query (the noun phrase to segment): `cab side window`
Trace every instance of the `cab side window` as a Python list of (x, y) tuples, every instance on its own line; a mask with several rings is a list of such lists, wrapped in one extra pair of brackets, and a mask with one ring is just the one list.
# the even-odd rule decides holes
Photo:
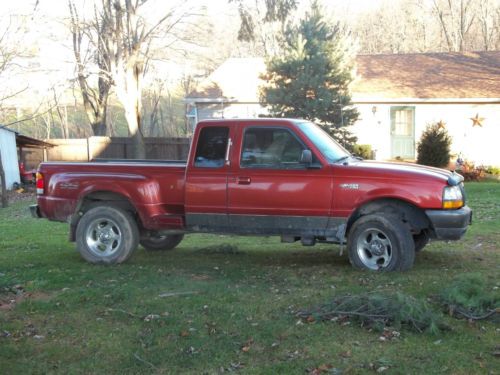
[(200, 133), (196, 150), (194, 165), (195, 167), (210, 168), (218, 168), (223, 167), (224, 164), (229, 134), (229, 127), (204, 127)]
[(241, 159), (241, 168), (260, 168), (283, 169), (292, 169), (305, 168), (300, 162), (302, 151), (307, 148), (287, 129), (273, 128), (249, 128), (244, 132), (243, 145)]

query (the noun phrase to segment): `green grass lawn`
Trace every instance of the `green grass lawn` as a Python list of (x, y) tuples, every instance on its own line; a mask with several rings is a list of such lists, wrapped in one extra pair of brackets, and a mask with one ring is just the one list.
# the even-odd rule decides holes
[(449, 243), (435, 242), (417, 255), (415, 267), (406, 273), (369, 273), (352, 269), (345, 254), (341, 257), (339, 246), (323, 245), (310, 248), (280, 243), (277, 237), (239, 237), (208, 235), (189, 235), (174, 251), (149, 253), (140, 248), (128, 263), (117, 266), (96, 266), (85, 263), (67, 239), (68, 225), (32, 219), (27, 210), (29, 202), (17, 202), (0, 212), (0, 373), (12, 374), (47, 373), (100, 373), (113, 374), (136, 373), (207, 373), (238, 372), (243, 374), (366, 373), (466, 374), (479, 373), (499, 373), (500, 326), (488, 321), (468, 322), (443, 315), (452, 330), (437, 334), (419, 334), (401, 329), (399, 337), (382, 341), (380, 332), (363, 328), (354, 323), (322, 322), (305, 323), (295, 316), (298, 310), (326, 302), (337, 294), (399, 291), (420, 299), (428, 299), (434, 309), (441, 311), (433, 298), (457, 276), (468, 272), (481, 272), (488, 284), (488, 288), (498, 293), (500, 286), (500, 183), (469, 183), (467, 187), (469, 202), (474, 211), (474, 222), (463, 241)]

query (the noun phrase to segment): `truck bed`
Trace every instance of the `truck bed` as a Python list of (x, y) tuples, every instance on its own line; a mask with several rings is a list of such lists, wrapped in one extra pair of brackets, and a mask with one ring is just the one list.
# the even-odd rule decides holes
[(48, 182), (44, 188), (44, 193), (39, 196), (39, 204), (44, 216), (57, 221), (70, 221), (84, 198), (89, 200), (110, 199), (111, 194), (114, 200), (125, 200), (131, 203), (139, 215), (144, 227), (150, 229), (160, 229), (175, 221), (175, 226), (181, 225), (183, 221), (184, 209), (184, 183), (186, 167), (186, 161), (134, 160), (107, 160), (103, 159), (90, 162), (47, 162), (40, 165), (39, 172), (43, 174), (44, 180)]

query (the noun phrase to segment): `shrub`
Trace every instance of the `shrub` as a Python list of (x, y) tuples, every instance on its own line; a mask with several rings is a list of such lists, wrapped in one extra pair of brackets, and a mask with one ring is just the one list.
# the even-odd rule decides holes
[(451, 138), (446, 130), (436, 123), (428, 126), (422, 135), (417, 149), (418, 153), (417, 162), (419, 164), (437, 167), (445, 167), (448, 165), (450, 158), (450, 150)]
[(491, 166), (487, 166), (486, 168), (485, 166), (485, 172), (489, 174), (497, 176), (500, 175), (500, 167)]
[(353, 153), (358, 156), (362, 157), (363, 159), (367, 159), (369, 160), (374, 158), (373, 155), (371, 145), (365, 144), (355, 144), (353, 147)]
[(465, 181), (479, 181), (485, 178), (485, 170), (483, 167), (479, 166), (475, 166), (473, 162), (465, 161), (455, 170), (463, 176)]

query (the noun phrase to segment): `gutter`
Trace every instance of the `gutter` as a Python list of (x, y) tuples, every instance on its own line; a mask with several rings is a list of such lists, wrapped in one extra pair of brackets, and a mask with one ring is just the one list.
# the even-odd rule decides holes
[(500, 104), (500, 98), (360, 98), (352, 97), (351, 99), (353, 104)]

